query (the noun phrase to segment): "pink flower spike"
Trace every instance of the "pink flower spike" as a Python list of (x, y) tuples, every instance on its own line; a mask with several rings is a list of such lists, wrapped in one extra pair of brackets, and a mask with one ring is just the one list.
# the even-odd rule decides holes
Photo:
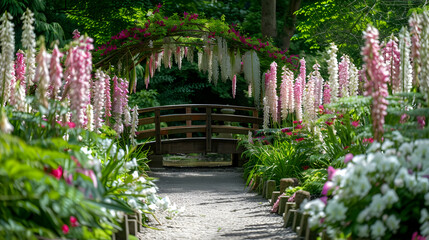
[(73, 39), (79, 39), (80, 37), (80, 31), (79, 33), (78, 29), (75, 29), (72, 34), (73, 34)]
[(345, 155), (344, 163), (346, 163), (346, 164), (351, 161), (352, 161), (353, 157), (354, 157), (352, 153), (349, 153)]
[(329, 166), (327, 172), (328, 170), (328, 181), (331, 181), (332, 179), (332, 178), (337, 170), (331, 166)]
[(236, 91), (236, 85), (237, 79), (236, 75), (234, 75), (232, 81), (232, 94), (234, 99), (235, 99)]
[(327, 196), (328, 193), (331, 188), (332, 190), (333, 184), (334, 186), (333, 182), (329, 181), (327, 181), (324, 185), (322, 191), (322, 193), (321, 194), (325, 196)]
[(69, 229), (68, 225), (64, 224), (62, 227), (62, 231), (64, 234), (68, 234), (69, 233)]

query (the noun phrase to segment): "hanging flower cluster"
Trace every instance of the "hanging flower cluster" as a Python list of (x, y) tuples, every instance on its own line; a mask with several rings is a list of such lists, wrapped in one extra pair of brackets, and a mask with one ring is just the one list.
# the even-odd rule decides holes
[(323, 102), (322, 95), (323, 97), (323, 86), (324, 80), (319, 72), (320, 66), (317, 62), (313, 65), (313, 69), (314, 71), (309, 74), (309, 78), (314, 80), (314, 96), (315, 100), (314, 103), (314, 107), (317, 109)]
[[(102, 126), (102, 122), (103, 108), (105, 104), (106, 98), (105, 86), (107, 77), (105, 73), (99, 69), (98, 68), (95, 74), (96, 81), (93, 81), (93, 87), (92, 85), (94, 97), (93, 95), (94, 117), (94, 127), (98, 132), (98, 129)], [(108, 97), (110, 98), (110, 94)]]
[(50, 82), (49, 63), (51, 58), (50, 54), (46, 52), (44, 45), (43, 44), (36, 58), (36, 62), (37, 64), (34, 82), (37, 83), (36, 96), (41, 104), (46, 108), (48, 108), (48, 101), (47, 97), (48, 93), (48, 89)]
[(317, 108), (314, 103), (315, 103), (315, 78), (310, 78), (306, 85), (306, 87), (303, 96), (304, 119), (310, 123), (311, 123), (316, 120), (317, 116)]
[(428, 28), (429, 20), (429, 16), (428, 12), (425, 11), (421, 16), (421, 28), (422, 30), (420, 36), (421, 41), (420, 58), (420, 70), (419, 81), (421, 93), (422, 92), (425, 96), (429, 103), (429, 67), (427, 63), (429, 62), (429, 42), (426, 40), (429, 39), (429, 26)]
[(386, 116), (387, 112), (386, 113), (388, 103), (386, 99), (388, 92), (387, 88), (388, 76), (383, 59), (380, 53), (380, 49), (378, 37), (378, 30), (371, 26), (368, 27), (364, 34), (365, 44), (362, 50), (362, 54), (364, 62), (364, 68), (368, 77), (367, 81), (365, 83), (365, 91), (364, 95), (373, 97), (372, 104), (371, 113), (374, 136), (375, 140), (381, 141), (384, 130), (384, 117)]

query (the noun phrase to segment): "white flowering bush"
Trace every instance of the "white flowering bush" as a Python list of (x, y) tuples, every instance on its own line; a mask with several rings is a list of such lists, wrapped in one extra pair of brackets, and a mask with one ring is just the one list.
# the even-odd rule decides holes
[(384, 239), (411, 239), (413, 235), (429, 237), (429, 139), (422, 139), (403, 143), (404, 139), (399, 133), (395, 131), (393, 140), (386, 140), (382, 143), (374, 142), (368, 150), (366, 154), (355, 156), (351, 162), (343, 169), (333, 171), (324, 187), (324, 193), (328, 194), (329, 200), (317, 199), (303, 205), (303, 210), (311, 214), (309, 222), (311, 228), (324, 228), (333, 237), (339, 236), (357, 238)]

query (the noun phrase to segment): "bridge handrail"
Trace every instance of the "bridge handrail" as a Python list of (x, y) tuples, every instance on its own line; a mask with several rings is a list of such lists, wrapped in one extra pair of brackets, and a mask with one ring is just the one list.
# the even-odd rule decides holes
[[(253, 107), (238, 106), (230, 105), (208, 104), (184, 104), (180, 105), (173, 105), (153, 107), (138, 110), (139, 114), (154, 112), (154, 116), (139, 119), (139, 125), (155, 124), (155, 129), (144, 130), (137, 133), (137, 139), (141, 139), (149, 137), (155, 137), (155, 154), (161, 154), (161, 148), (162, 136), (171, 134), (186, 133), (187, 138), (192, 138), (192, 132), (205, 132), (206, 146), (206, 151), (211, 153), (212, 139), (212, 133), (224, 133), (247, 134), (248, 131), (257, 130), (262, 122), (262, 119), (258, 117), (258, 109)], [(212, 109), (232, 109), (240, 111), (250, 111), (252, 116), (240, 114), (224, 114), (212, 113)], [(251, 124), (251, 127), (223, 125), (217, 124), (213, 126), (212, 121), (231, 122), (235, 122)], [(185, 121), (186, 125), (179, 126), (161, 127), (161, 122), (181, 122)], [(187, 113), (173, 114), (166, 114), (162, 115), (160, 111), (171, 110), (176, 110), (179, 109), (185, 109)], [(201, 109), (205, 109), (205, 113), (192, 113), (192, 109), (196, 108)], [(205, 124), (193, 125), (191, 121), (205, 121)]]

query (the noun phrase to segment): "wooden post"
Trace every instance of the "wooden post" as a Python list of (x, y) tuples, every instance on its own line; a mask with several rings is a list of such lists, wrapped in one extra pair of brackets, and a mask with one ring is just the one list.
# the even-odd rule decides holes
[[(192, 109), (190, 107), (186, 107), (186, 114), (190, 114), (192, 113)], [(186, 126), (191, 126), (192, 124), (192, 120), (186, 120)], [(186, 138), (192, 138), (192, 133), (186, 133)]]
[(206, 109), (206, 118), (207, 116), (206, 123), (206, 152), (211, 152), (212, 138), (212, 128), (211, 124), (212, 120), (211, 113), (211, 109), (212, 108), (208, 107)]
[[(255, 109), (253, 111), (253, 117), (256, 117), (257, 119), (258, 115), (258, 111), (259, 110)], [(259, 128), (259, 124), (253, 124), (253, 130), (258, 130)]]
[(273, 191), (274, 191), (276, 186), (276, 182), (274, 180), (270, 180), (268, 181), (267, 182), (266, 190), (265, 194), (265, 198), (268, 199), (270, 199), (272, 196)]
[(159, 155), (160, 153), (161, 155), (161, 135), (160, 118), (160, 109), (155, 109), (155, 137), (156, 143), (155, 150), (155, 154)]

